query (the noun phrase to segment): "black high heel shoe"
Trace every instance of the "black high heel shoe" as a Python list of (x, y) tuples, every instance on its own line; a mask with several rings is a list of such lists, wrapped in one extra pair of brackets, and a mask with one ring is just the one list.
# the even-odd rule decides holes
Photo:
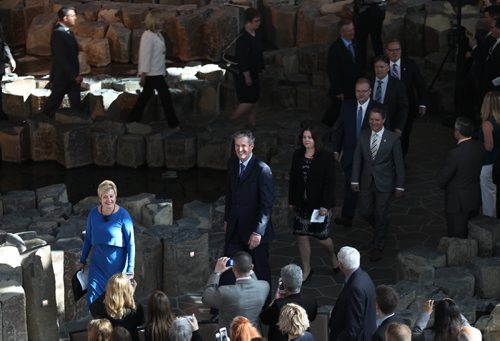
[(308, 276), (307, 276), (305, 280), (302, 281), (302, 285), (303, 284), (307, 282), (310, 281), (311, 278), (313, 273), (313, 270), (311, 269)]

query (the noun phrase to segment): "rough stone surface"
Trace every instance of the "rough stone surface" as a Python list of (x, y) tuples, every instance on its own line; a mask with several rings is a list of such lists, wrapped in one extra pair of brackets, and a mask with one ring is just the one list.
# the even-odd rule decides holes
[[(23, 281), (22, 276), (21, 260), (19, 250), (14, 246), (7, 246), (2, 243), (0, 247), (0, 281), (13, 281), (22, 285)], [(0, 233), (0, 240), (3, 239)]]
[(110, 46), (109, 42), (107, 38), (95, 38), (91, 40), (88, 46), (88, 50), (86, 51), (87, 55), (87, 62), (92, 66), (99, 67), (108, 66), (111, 62), (111, 57)]
[(48, 340), (58, 340), (59, 334), (57, 323), (57, 313), (55, 295), (55, 283), (54, 272), (52, 266), (51, 251), (50, 246), (44, 246), (26, 254), (23, 258), (22, 262), (23, 272), (23, 286), (26, 296), (26, 305), (30, 308), (26, 310), (28, 333), (31, 339)]
[(35, 191), (37, 202), (37, 207), (41, 207), (46, 205), (55, 204), (68, 203), (68, 198), (66, 186), (65, 184), (55, 184), (36, 189)]
[(197, 200), (184, 204), (183, 209), (183, 218), (197, 218), (199, 221), (199, 227), (205, 229), (212, 229), (213, 213), (213, 204), (209, 203), (204, 203), (200, 201)]
[(224, 137), (219, 137), (213, 136), (213, 134), (208, 133), (198, 135), (197, 142), (197, 167), (225, 170), (227, 166), (227, 159), (229, 158), (231, 151), (230, 143), (228, 139)]
[(28, 341), (28, 334), (26, 316), (26, 297), (22, 286), (17, 281), (0, 281), (0, 315), (2, 318), (2, 324), (0, 330), (0, 339), (5, 340)]
[(45, 56), (50, 56), (51, 53), (50, 48), (50, 40), (53, 28), (57, 20), (57, 13), (42, 13), (34, 18), (28, 30), (27, 34), (26, 43), (26, 47), (27, 53), (34, 55)]
[(142, 214), (142, 224), (147, 227), (155, 225), (172, 225), (173, 221), (173, 213), (172, 200), (155, 200), (154, 202), (143, 205), (141, 210)]
[(475, 277), (476, 281), (476, 293), (482, 298), (491, 298), (500, 297), (500, 287), (498, 284), (498, 280), (500, 277), (500, 258), (496, 257), (494, 258), (476, 258), (472, 266), (472, 271)]
[(165, 163), (164, 160), (164, 152), (163, 148), (164, 144), (164, 138), (161, 133), (157, 133), (146, 136), (146, 158), (148, 167), (163, 167)]
[(166, 166), (170, 169), (175, 169), (184, 170), (192, 168), (196, 165), (196, 135), (175, 134), (177, 135), (170, 136), (166, 138), (164, 143), (165, 159)]
[(468, 224), (468, 238), (471, 239), (477, 240), (478, 244), (478, 256), (483, 257), (493, 256), (493, 252), (495, 244), (500, 241), (500, 227), (499, 220), (495, 218), (485, 217), (487, 216), (483, 216), (470, 220)]
[(65, 125), (57, 130), (57, 161), (68, 169), (92, 164), (92, 160), (91, 137), (90, 133), (91, 129), (90, 125), (70, 124), (72, 125)]
[(143, 136), (137, 135), (127, 134), (129, 135), (119, 136), (117, 144), (117, 154), (116, 161), (118, 165), (134, 168), (136, 168), (144, 164), (146, 160), (146, 153), (145, 140)]
[(444, 237), (441, 238), (439, 243), (438, 250), (446, 253), (447, 257), (447, 266), (456, 266), (467, 265), (471, 263), (478, 253), (478, 244), (476, 240), (465, 239)]
[(445, 268), (441, 268), (436, 270), (435, 275), (435, 285), (443, 289), (443, 290), (449, 297), (456, 298), (470, 297), (474, 295), (475, 278), (471, 272), (467, 268), (461, 267), (447, 267)]
[(425, 285), (432, 285), (434, 281), (435, 268), (431, 262), (427, 257), (427, 252), (432, 252), (429, 250), (423, 250), (418, 249), (414, 250), (402, 251), (397, 254), (398, 266), (398, 279), (413, 280)]
[(142, 233), (135, 233), (136, 255), (134, 276), (139, 284), (136, 290), (135, 295), (136, 298), (147, 297), (152, 291), (161, 289), (163, 265), (162, 243), (158, 238)]
[(99, 200), (97, 196), (91, 196), (83, 199), (73, 206), (73, 212), (76, 214), (86, 217), (92, 208), (96, 207), (99, 204)]
[(117, 144), (118, 136), (104, 132), (95, 132), (91, 134), (92, 148), (92, 159), (94, 164), (100, 166), (113, 166), (116, 162), (116, 156)]
[(110, 24), (105, 37), (109, 40), (111, 56), (112, 61), (122, 63), (128, 63), (130, 60), (130, 50), (131, 30), (126, 27), (120, 23), (114, 23)]
[(4, 214), (12, 213), (21, 210), (35, 208), (36, 206), (35, 191), (21, 190), (19, 191), (11, 191), (3, 195), (2, 197)]
[(13, 162), (19, 163), (24, 161), (28, 159), (30, 155), (29, 130), (23, 126), (14, 126), (11, 130), (5, 131), (0, 131), (0, 141), (2, 161)]
[(56, 136), (57, 136), (54, 121), (47, 118), (39, 118), (35, 119), (29, 119), (28, 124), (30, 132), (31, 152), (31, 159), (34, 161), (56, 160), (57, 151)]
[(120, 206), (126, 209), (133, 219), (137, 222), (142, 222), (142, 207), (147, 204), (149, 204), (153, 202), (155, 198), (155, 194), (146, 193), (142, 193), (137, 195), (126, 197), (121, 197), (119, 201)]

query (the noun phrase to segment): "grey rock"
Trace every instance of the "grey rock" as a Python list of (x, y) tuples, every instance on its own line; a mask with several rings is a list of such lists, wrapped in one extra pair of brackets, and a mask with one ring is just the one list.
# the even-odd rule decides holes
[(450, 297), (455, 298), (460, 298), (474, 296), (475, 278), (471, 272), (467, 268), (463, 267), (444, 267), (436, 270), (435, 275), (435, 285), (443, 290)]
[(214, 136), (214, 134), (208, 133), (198, 135), (197, 142), (197, 167), (225, 170), (226, 169), (227, 161), (232, 151), (229, 139), (221, 136)]
[(2, 196), (4, 214), (7, 214), (21, 210), (27, 209), (31, 209), (36, 207), (35, 193), (36, 192), (27, 190), (20, 190), (16, 191), (12, 191), (8, 192)]
[(19, 163), (25, 161), (30, 157), (30, 153), (29, 132), (27, 127), (22, 126), (18, 126), (4, 131), (0, 131), (0, 139), (1, 153), (2, 161), (13, 162)]
[(136, 255), (134, 276), (140, 285), (138, 285), (135, 294), (136, 298), (146, 297), (153, 291), (161, 288), (163, 265), (163, 261), (162, 244), (159, 238), (143, 233), (139, 233), (136, 228), (135, 233)]
[(17, 248), (19, 252), (20, 253), (24, 253), (22, 252), (26, 251), (26, 246), (24, 241), (21, 237), (16, 234), (10, 233), (1, 233), (0, 236), (0, 245), (5, 246), (13, 246)]
[(208, 203), (204, 203), (200, 201), (197, 200), (184, 204), (183, 209), (183, 218), (196, 218), (200, 221), (199, 227), (203, 229), (208, 229), (208, 230), (212, 229), (213, 213), (213, 205)]
[(91, 144), (90, 125), (82, 124), (70, 124), (63, 126), (57, 130), (57, 161), (68, 169), (93, 164)]
[(44, 217), (52, 217), (54, 218), (67, 217), (71, 214), (72, 210), (72, 204), (70, 203), (63, 203), (61, 204), (54, 204), (56, 205), (48, 204), (43, 206), (39, 208), (40, 214)]
[(82, 230), (81, 226), (66, 222), (66, 223), (61, 224), (61, 226), (59, 227), (56, 239), (67, 238), (71, 238), (75, 237), (79, 238), (81, 235)]
[(23, 281), (22, 274), (21, 261), (20, 252), (16, 247), (12, 246), (6, 246), (2, 245), (0, 248), (0, 281), (14, 281), (22, 285)]
[(36, 238), (37, 236), (37, 232), (35, 231), (24, 231), (22, 232), (16, 233), (17, 237), (18, 236), (24, 241)]
[(20, 217), (16, 215), (12, 214), (11, 214), (0, 217), (0, 225), (3, 231), (14, 233), (24, 231), (28, 228), (29, 225), (32, 221), (32, 219), (28, 217)]
[(105, 166), (109, 167), (114, 165), (116, 163), (116, 159), (117, 145), (118, 135), (115, 135), (104, 132), (94, 132), (91, 137), (92, 143), (92, 155), (93, 163), (99, 166)]
[(31, 152), (31, 159), (35, 161), (56, 160), (57, 154), (57, 150), (55, 121), (52, 120), (41, 115), (27, 120), (30, 132)]
[(434, 281), (434, 277), (435, 269), (431, 262), (421, 250), (417, 249), (409, 249), (411, 250), (399, 252), (397, 256), (398, 266), (398, 279), (412, 280), (427, 285), (432, 285)]
[[(415, 305), (417, 299), (424, 296), (428, 297), (427, 299), (434, 297), (439, 294), (440, 290), (438, 287), (432, 286), (422, 285), (418, 283), (413, 281), (403, 280), (404, 281), (399, 281), (394, 285), (394, 289), (398, 292), (400, 300), (399, 299), (399, 304), (396, 310), (404, 310), (409, 308), (413, 305)], [(422, 307), (418, 306), (417, 311)]]
[(142, 222), (142, 208), (144, 205), (152, 203), (155, 199), (155, 195), (150, 193), (142, 193), (137, 195), (127, 197), (123, 197), (119, 200), (119, 204), (126, 209), (133, 219), (137, 222)]
[(159, 133), (146, 136), (146, 159), (148, 167), (163, 167), (165, 163), (164, 158), (164, 148), (163, 150), (164, 142), (164, 137)]
[(146, 154), (145, 141), (143, 136), (139, 135), (125, 135), (118, 138), (117, 147), (117, 156), (116, 161), (118, 165), (127, 167), (136, 168), (144, 164), (146, 160)]
[(141, 210), (142, 214), (142, 224), (147, 227), (155, 225), (172, 225), (173, 221), (173, 207), (172, 200), (155, 200), (154, 202), (143, 205)]
[(456, 266), (467, 265), (471, 263), (478, 253), (478, 243), (476, 240), (455, 238), (445, 237), (441, 238), (438, 246), (438, 250), (446, 253), (447, 257), (447, 266)]
[(184, 170), (192, 168), (196, 165), (197, 156), (196, 145), (196, 136), (194, 135), (177, 134), (165, 138), (164, 146), (165, 156), (165, 164), (169, 169)]
[(43, 239), (39, 238), (35, 238), (27, 240), (26, 239), (25, 244), (28, 252), (29, 251), (30, 251), (38, 248), (44, 246), (48, 245), (47, 241)]
[(59, 204), (64, 203), (68, 203), (68, 198), (66, 186), (65, 184), (55, 184), (39, 188), (35, 190), (37, 203), (37, 207), (41, 207), (47, 205)]
[(91, 196), (83, 199), (73, 206), (73, 212), (76, 214), (83, 216), (87, 216), (92, 208), (93, 208), (99, 205), (99, 200), (97, 196)]
[(69, 237), (67, 238), (63, 238), (57, 239), (53, 246), (54, 251), (55, 250), (71, 250), (76, 249), (81, 250), (83, 246), (83, 242), (81, 238), (77, 237)]
[(5, 340), (28, 341), (28, 333), (26, 317), (26, 297), (23, 288), (19, 282), (0, 280), (0, 316), (2, 316), (2, 326), (0, 329), (0, 339)]
[(476, 292), (479, 297), (484, 298), (495, 298), (500, 297), (500, 287), (498, 284), (498, 280), (500, 277), (500, 258), (476, 258), (472, 266), (472, 271), (475, 277), (476, 281)]
[(214, 208), (213, 210), (213, 214), (212, 229), (219, 231), (222, 231), (224, 219), (225, 211), (225, 198), (226, 197), (222, 196), (213, 204)]
[(64, 322), (64, 312), (65, 308), (64, 291), (64, 251), (52, 251), (51, 256), (52, 266), (54, 274), (55, 298), (57, 313), (58, 324), (61, 326)]
[(468, 238), (471, 239), (477, 240), (478, 244), (478, 256), (483, 257), (493, 256), (493, 252), (495, 244), (500, 241), (500, 224), (498, 219), (485, 216), (481, 216), (470, 220), (468, 224)]

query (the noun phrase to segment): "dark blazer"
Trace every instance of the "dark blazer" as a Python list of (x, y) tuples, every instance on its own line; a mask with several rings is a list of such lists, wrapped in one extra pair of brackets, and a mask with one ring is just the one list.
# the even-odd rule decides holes
[(286, 297), (277, 299), (269, 306), (262, 311), (260, 315), (260, 319), (265, 325), (269, 325), (268, 340), (279, 341), (288, 341), (287, 335), (282, 334), (277, 325), (279, 319), (279, 315), (282, 307), (289, 303), (294, 303), (299, 305), (304, 308), (308, 316), (309, 321), (311, 322), (315, 320), (317, 313), (317, 301), (313, 296), (309, 296), (303, 293), (296, 293), (298, 294), (293, 294)]
[(486, 58), (484, 64), (482, 82), (483, 95), (484, 94), (489, 91), (494, 90), (500, 90), (500, 85), (495, 86), (492, 84), (492, 80), (500, 76), (500, 43), (496, 45), (491, 54), (487, 53)]
[(365, 341), (371, 339), (376, 329), (376, 297), (374, 284), (368, 274), (359, 267), (350, 277), (344, 286), (338, 297), (332, 312), (329, 323), (330, 327), (330, 341), (343, 340), (354, 340)]
[[(389, 121), (389, 126), (392, 131), (396, 129), (404, 130), (408, 114), (408, 100), (404, 83), (396, 78), (389, 75), (388, 82), (383, 102), (383, 104), (387, 111), (387, 118)], [(374, 80), (373, 85), (372, 98), (375, 99), (375, 90), (377, 86), (376, 80)]]
[(225, 220), (227, 223), (226, 238), (226, 242), (230, 241), (233, 234), (236, 233), (240, 240), (246, 243), (254, 231), (262, 236), (261, 243), (266, 243), (274, 238), (274, 233), (271, 220), (271, 214), (274, 197), (274, 192), (272, 175), (270, 167), (264, 162), (260, 160), (253, 154), (241, 179), (239, 177), (239, 160), (234, 155), (229, 158), (227, 165), (227, 181), (225, 205)]
[(78, 45), (73, 33), (66, 31), (62, 25), (58, 24), (52, 32), (51, 41), (51, 53), (52, 63), (50, 77), (51, 82), (56, 83), (69, 83), (75, 80), (79, 73), (78, 49)]
[(401, 58), (401, 80), (404, 84), (406, 88), (407, 100), (408, 98), (409, 115), (414, 114), (418, 111), (417, 108), (420, 105), (426, 105), (425, 92), (425, 82), (417, 65), (412, 59), (406, 58)]
[(401, 317), (396, 314), (386, 319), (379, 325), (374, 334), (372, 338), (372, 341), (384, 341), (385, 339), (385, 332), (388, 326), (393, 322), (404, 323), (404, 321)]
[(144, 314), (144, 310), (141, 304), (136, 304), (136, 310), (127, 314), (120, 319), (115, 319), (110, 316), (106, 313), (105, 319), (106, 317), (110, 321), (113, 327), (121, 326), (129, 331), (134, 341), (139, 341), (138, 331), (138, 327), (144, 324), (145, 320)]
[(480, 175), (485, 152), (483, 144), (476, 140), (471, 139), (462, 142), (449, 152), (442, 168), (438, 171), (437, 180), (440, 188), (446, 191), (445, 202), (446, 200), (445, 209), (446, 213), (466, 213), (478, 211), (481, 202)]
[(361, 133), (359, 142), (354, 155), (351, 181), (360, 184), (361, 189), (370, 187), (373, 181), (378, 191), (383, 192), (390, 192), (396, 188), (404, 188), (405, 170), (400, 140), (396, 134), (386, 129), (384, 131), (380, 145), (374, 160), (372, 159), (370, 150), (371, 130), (367, 129)]
[[(340, 153), (342, 150), (342, 157), (340, 161), (343, 168), (351, 167), (354, 153), (357, 143), (356, 129), (357, 123), (357, 106), (358, 104), (356, 99), (350, 99), (352, 100), (347, 100), (342, 103), (338, 125), (334, 133), (333, 151)], [(370, 98), (362, 124), (362, 130), (369, 128), (369, 113), (371, 109), (382, 106), (382, 104), (371, 99)]]
[(355, 81), (362, 75), (362, 71), (360, 67), (359, 54), (356, 44), (353, 45), (355, 52), (356, 59), (354, 63), (351, 53), (344, 44), (341, 38), (338, 38), (329, 48), (327, 64), (327, 71), (331, 86), (330, 91), (330, 95), (335, 96), (343, 93), (345, 99), (354, 98)]
[(322, 151), (315, 154), (311, 164), (307, 178), (307, 182), (305, 184), (302, 172), (302, 165), (304, 157), (304, 148), (300, 148), (294, 152), (290, 174), (289, 189), (289, 204), (294, 206), (303, 207), (304, 190), (306, 191), (308, 200), (307, 206), (302, 208), (311, 211), (323, 207), (327, 209), (333, 208), (335, 204), (335, 169), (333, 156), (326, 151)]

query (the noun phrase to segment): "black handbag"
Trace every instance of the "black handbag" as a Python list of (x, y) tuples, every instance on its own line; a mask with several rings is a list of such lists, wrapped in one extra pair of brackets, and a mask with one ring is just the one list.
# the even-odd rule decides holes
[(228, 71), (236, 74), (239, 73), (238, 62), (237, 57), (229, 54), (228, 53), (228, 52), (232, 47), (236, 41), (240, 38), (242, 34), (240, 33), (237, 37), (233, 39), (223, 51), (221, 55), (221, 61), (219, 64), (220, 67)]
[[(79, 271), (80, 272), (84, 270), (80, 270), (76, 271), (72, 278), (72, 286), (73, 294), (75, 302), (76, 302), (82, 298), (87, 292), (87, 290), (88, 278), (79, 278), (78, 275)], [(86, 280), (87, 282), (84, 281)]]

